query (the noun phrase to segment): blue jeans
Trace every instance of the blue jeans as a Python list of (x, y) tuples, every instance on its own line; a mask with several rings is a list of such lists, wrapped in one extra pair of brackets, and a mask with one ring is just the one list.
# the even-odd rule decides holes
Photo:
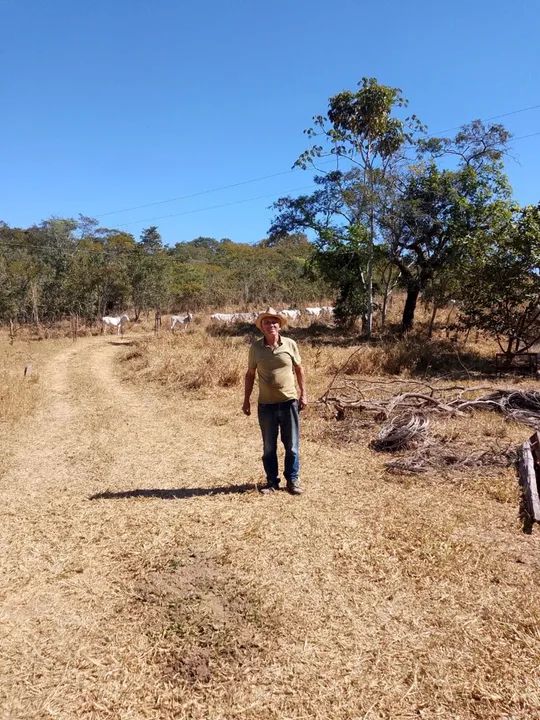
[(278, 470), (277, 447), (278, 430), (280, 430), (281, 440), (285, 449), (285, 460), (284, 475), (288, 485), (297, 485), (300, 465), (299, 458), (299, 416), (297, 400), (290, 400), (285, 402), (269, 404), (258, 404), (258, 418), (263, 440), (263, 453), (262, 460), (268, 484), (275, 487), (279, 484)]

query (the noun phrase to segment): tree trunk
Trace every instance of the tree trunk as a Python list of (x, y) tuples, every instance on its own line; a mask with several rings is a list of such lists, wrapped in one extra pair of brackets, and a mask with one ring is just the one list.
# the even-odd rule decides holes
[(437, 303), (434, 301), (428, 329), (428, 336), (430, 339), (432, 338), (434, 323), (437, 311), (438, 310)]
[(382, 331), (385, 327), (386, 319), (387, 307), (389, 299), (389, 296), (386, 289), (383, 297), (383, 301), (381, 313), (381, 329)]
[(369, 250), (369, 256), (366, 270), (367, 300), (367, 316), (366, 321), (365, 334), (368, 339), (371, 338), (373, 323), (373, 266), (374, 244), (374, 213), (372, 207), (370, 214), (370, 227)]
[[(381, 329), (385, 329), (387, 309), (392, 305), (392, 293), (395, 286), (396, 286), (398, 277), (394, 279), (392, 277), (392, 265), (388, 263), (382, 274), (383, 292), (383, 300), (381, 314)], [(385, 275), (388, 270), (388, 276)]]
[(32, 283), (31, 287), (32, 309), (32, 313), (33, 321), (37, 328), (39, 328), (40, 321), (39, 316), (39, 311), (38, 307), (39, 303), (39, 297), (38, 288), (36, 283)]
[(412, 329), (417, 301), (419, 295), (420, 289), (417, 283), (415, 283), (408, 286), (406, 300), (403, 313), (402, 322), (402, 331), (406, 332)]

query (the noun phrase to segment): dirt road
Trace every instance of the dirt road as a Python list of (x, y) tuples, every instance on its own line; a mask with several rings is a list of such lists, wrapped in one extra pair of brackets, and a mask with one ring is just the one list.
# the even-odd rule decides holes
[[(176, 399), (119, 381), (114, 363), (124, 350), (113, 338), (88, 338), (61, 349), (39, 372), (45, 396), (36, 414), (5, 440), (10, 464), (1, 478), (0, 716), (8, 720), (223, 718), (406, 718), (437, 696), (438, 717), (450, 717), (461, 697), (462, 678), (488, 695), (476, 702), (479, 717), (492, 717), (489, 692), (515, 698), (516, 718), (525, 717), (537, 703), (534, 675), (527, 691), (519, 667), (511, 662), (498, 677), (490, 677), (491, 649), (512, 660), (512, 639), (500, 633), (498, 623), (509, 623), (507, 610), (498, 610), (502, 594), (531, 626), (537, 610), (520, 588), (534, 583), (539, 563), (529, 561), (539, 541), (511, 533), (513, 508), (494, 502), (486, 518), (485, 499), (462, 495), (459, 489), (418, 488), (383, 482), (380, 465), (343, 454), (335, 448), (304, 444), (304, 477), (309, 477), (309, 493), (297, 500), (284, 493), (270, 500), (257, 494), (253, 484), (261, 479), (259, 439), (254, 420), (242, 417), (236, 392)], [(478, 581), (487, 587), (481, 598), (466, 593)], [(491, 584), (504, 566), (504, 584)], [(423, 682), (417, 679), (424, 664), (430, 669)], [(534, 657), (522, 649), (525, 664), (530, 667)], [(478, 717), (462, 707), (460, 718)], [(524, 690), (516, 696), (514, 674)]]
[[(198, 418), (196, 410), (186, 405), (181, 413), (146, 393), (143, 397), (120, 383), (113, 373), (113, 360), (121, 350), (115, 341), (100, 339), (81, 340), (57, 354), (49, 364), (38, 369), (46, 398), (35, 417), (12, 438), (14, 457), (2, 483), (1, 618), (0, 667), (5, 674), (0, 683), (4, 718), (80, 717), (83, 713), (105, 713), (132, 693), (127, 705), (131, 707), (140, 691), (140, 672), (149, 680), (146, 653), (150, 647), (145, 628), (139, 629), (137, 617), (126, 618), (127, 607), (136, 595), (133, 585), (139, 557), (154, 554), (155, 545), (166, 544), (176, 529), (180, 506), (163, 502), (167, 497), (188, 498), (238, 482), (238, 464), (228, 467), (226, 458), (219, 458), (215, 438), (204, 440), (203, 425), (208, 418)], [(239, 441), (233, 450), (236, 456), (250, 453)], [(143, 500), (128, 497), (131, 491), (140, 491)], [(95, 495), (110, 492), (108, 501)], [(134, 656), (137, 667), (130, 666), (129, 657)]]
[[(146, 612), (146, 596), (155, 594), (148, 577), (161, 586), (153, 562), (178, 550), (200, 563), (196, 583), (206, 585), (212, 562), (208, 553), (227, 540), (232, 518), (241, 543), (252, 530), (251, 523), (238, 515), (239, 505), (255, 503), (262, 520), (269, 522), (253, 483), (261, 480), (259, 439), (254, 420), (247, 421), (239, 411), (239, 399), (221, 405), (210, 398), (175, 401), (123, 384), (115, 374), (114, 362), (125, 349), (122, 341), (93, 337), (64, 348), (45, 365), (36, 367), (44, 390), (44, 402), (37, 412), (10, 440), (12, 460), (1, 481), (3, 508), (1, 570), (6, 581), (1, 590), (0, 695), (5, 718), (142, 717), (149, 702), (156, 717), (163, 717), (163, 664), (159, 659), (159, 631), (169, 620)], [(207, 675), (207, 659), (196, 656), (181, 673), (195, 680)], [(214, 591), (212, 612), (219, 622), (226, 594), (237, 595), (236, 589)], [(279, 522), (289, 523), (291, 508), (286, 508)], [(171, 709), (180, 706), (172, 689)], [(240, 625), (243, 611), (235, 610)]]

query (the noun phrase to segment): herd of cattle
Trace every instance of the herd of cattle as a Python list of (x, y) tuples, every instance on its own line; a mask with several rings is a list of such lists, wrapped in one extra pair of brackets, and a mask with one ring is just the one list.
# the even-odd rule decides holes
[[(302, 310), (298, 309), (284, 309), (279, 311), (281, 315), (292, 321), (298, 321), (304, 317), (309, 320), (318, 319), (332, 319), (334, 307), (330, 306), (323, 306), (321, 307), (307, 307)], [(258, 312), (241, 312), (237, 313), (215, 313), (209, 316), (212, 323), (221, 324), (253, 323), (257, 317)], [(129, 317), (125, 314), (117, 317), (113, 316), (106, 316), (102, 318), (102, 328), (104, 332), (108, 326), (112, 329), (116, 328), (118, 334), (122, 333), (124, 323), (129, 321)], [(170, 329), (174, 331), (177, 326), (181, 328), (193, 321), (194, 316), (190, 311), (185, 314), (179, 315), (172, 315), (170, 319), (171, 323)]]
[[(298, 320), (303, 316), (310, 318), (327, 317), (332, 317), (334, 308), (331, 306), (324, 306), (322, 307), (308, 307), (303, 310), (297, 309), (284, 309), (279, 311), (280, 314), (293, 321)], [(214, 313), (209, 317), (213, 322), (231, 324), (245, 322), (254, 322), (258, 314), (257, 312), (248, 312), (246, 313)]]

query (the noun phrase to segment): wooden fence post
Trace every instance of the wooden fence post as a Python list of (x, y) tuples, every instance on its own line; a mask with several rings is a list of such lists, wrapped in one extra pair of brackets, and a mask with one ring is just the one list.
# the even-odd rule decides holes
[(540, 522), (540, 501), (539, 490), (540, 468), (540, 434), (536, 431), (521, 447), (518, 454), (518, 462), (519, 480), (522, 490), (521, 514), (524, 531), (530, 533), (534, 522)]

